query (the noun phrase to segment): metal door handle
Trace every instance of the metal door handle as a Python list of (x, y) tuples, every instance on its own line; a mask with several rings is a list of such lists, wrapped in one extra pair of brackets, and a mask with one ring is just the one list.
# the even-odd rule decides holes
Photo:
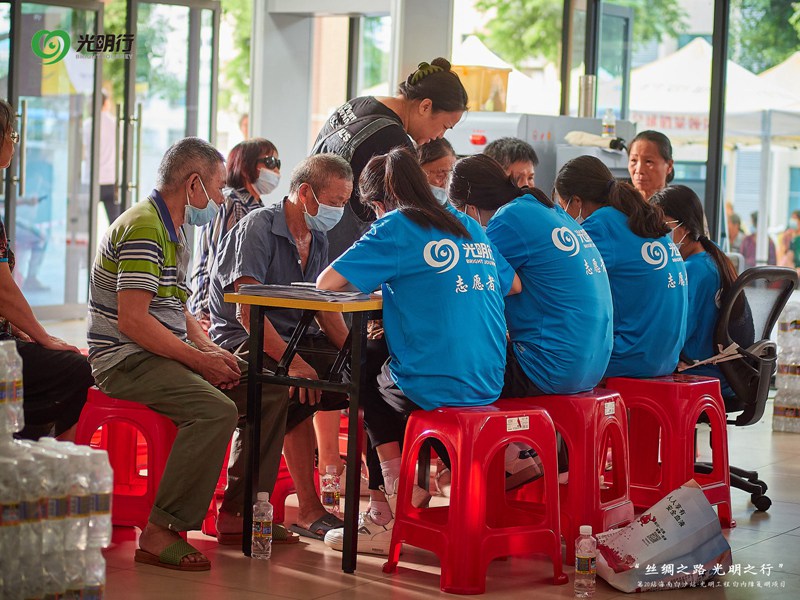
[(17, 184), (18, 188), (17, 193), (20, 198), (25, 197), (25, 179), (26, 157), (27, 118), (27, 100), (22, 99), (20, 103), (20, 113), (17, 115), (20, 119), (20, 127), (19, 136), (20, 134), (19, 148), (18, 175), (12, 177), (12, 182)]
[(122, 203), (121, 191), (120, 170), (121, 166), (119, 158), (120, 158), (120, 147), (122, 136), (121, 137), (120, 127), (124, 125), (124, 119), (121, 104), (115, 104), (116, 112), (115, 135), (115, 149), (114, 153), (115, 159), (114, 204), (118, 205)]
[(135, 189), (138, 196), (140, 193), (141, 157), (142, 122), (142, 104), (137, 102), (136, 109), (136, 113), (129, 118), (130, 122), (134, 123), (136, 128), (135, 132), (136, 144), (136, 167), (135, 176), (132, 181), (128, 181), (128, 190)]

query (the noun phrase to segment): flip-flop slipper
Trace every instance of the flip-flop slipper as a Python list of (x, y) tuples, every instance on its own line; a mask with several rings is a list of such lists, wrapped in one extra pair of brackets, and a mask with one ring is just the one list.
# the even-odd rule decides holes
[[(299, 542), (300, 537), (287, 530), (285, 526), (281, 524), (273, 524), (273, 536), (272, 540), (273, 544), (294, 544)], [(217, 540), (220, 545), (241, 545), (242, 541), (242, 534), (240, 530), (236, 532), (217, 532)]]
[(327, 513), (312, 523), (307, 529), (297, 524), (293, 524), (289, 529), (299, 535), (319, 540), (324, 540), (325, 534), (330, 530), (344, 527), (344, 521), (329, 513)]
[(184, 557), (193, 554), (201, 554), (199, 550), (195, 548), (183, 539), (181, 539), (168, 546), (157, 556), (141, 549), (136, 549), (134, 560), (136, 562), (169, 569), (183, 571), (205, 571), (211, 569), (211, 563), (207, 560), (196, 562), (181, 562)]

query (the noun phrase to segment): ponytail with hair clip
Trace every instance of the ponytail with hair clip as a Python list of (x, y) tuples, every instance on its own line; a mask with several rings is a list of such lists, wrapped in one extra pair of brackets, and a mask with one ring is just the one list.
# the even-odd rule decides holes
[(430, 64), (426, 62), (422, 62), (418, 64), (418, 69), (410, 75), (408, 81), (412, 86), (429, 75), (436, 72), (445, 71), (442, 67)]

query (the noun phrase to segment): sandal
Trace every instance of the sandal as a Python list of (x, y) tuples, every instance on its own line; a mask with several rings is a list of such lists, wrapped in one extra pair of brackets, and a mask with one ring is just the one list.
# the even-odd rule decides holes
[(140, 563), (174, 570), (185, 571), (205, 571), (211, 569), (211, 563), (206, 558), (202, 561), (190, 562), (182, 562), (182, 559), (192, 554), (201, 554), (201, 552), (182, 539), (181, 539), (166, 547), (158, 556), (141, 549), (136, 549), (134, 560)]
[(293, 524), (290, 529), (299, 535), (319, 540), (324, 540), (325, 534), (330, 530), (344, 527), (344, 522), (333, 514), (327, 513), (312, 523), (307, 529), (297, 524)]
[[(299, 536), (289, 531), (283, 524), (273, 523), (272, 534), (272, 544), (291, 544), (298, 543), (300, 539)], [(240, 530), (233, 532), (217, 532), (217, 540), (220, 545), (242, 545), (242, 532)]]

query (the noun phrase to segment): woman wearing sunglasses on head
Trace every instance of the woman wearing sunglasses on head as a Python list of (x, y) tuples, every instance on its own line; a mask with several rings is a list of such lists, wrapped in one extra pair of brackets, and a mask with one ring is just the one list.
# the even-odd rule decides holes
[(209, 304), (209, 278), (210, 269), (220, 241), (225, 234), (248, 213), (257, 208), (263, 207), (263, 197), (271, 193), (279, 184), (281, 163), (276, 146), (266, 138), (254, 138), (240, 143), (233, 147), (228, 157), (226, 188), (224, 192), (226, 199), (213, 221), (201, 228), (197, 263), (191, 281), (193, 293), (188, 302), (188, 308), (207, 332), (210, 325)]

